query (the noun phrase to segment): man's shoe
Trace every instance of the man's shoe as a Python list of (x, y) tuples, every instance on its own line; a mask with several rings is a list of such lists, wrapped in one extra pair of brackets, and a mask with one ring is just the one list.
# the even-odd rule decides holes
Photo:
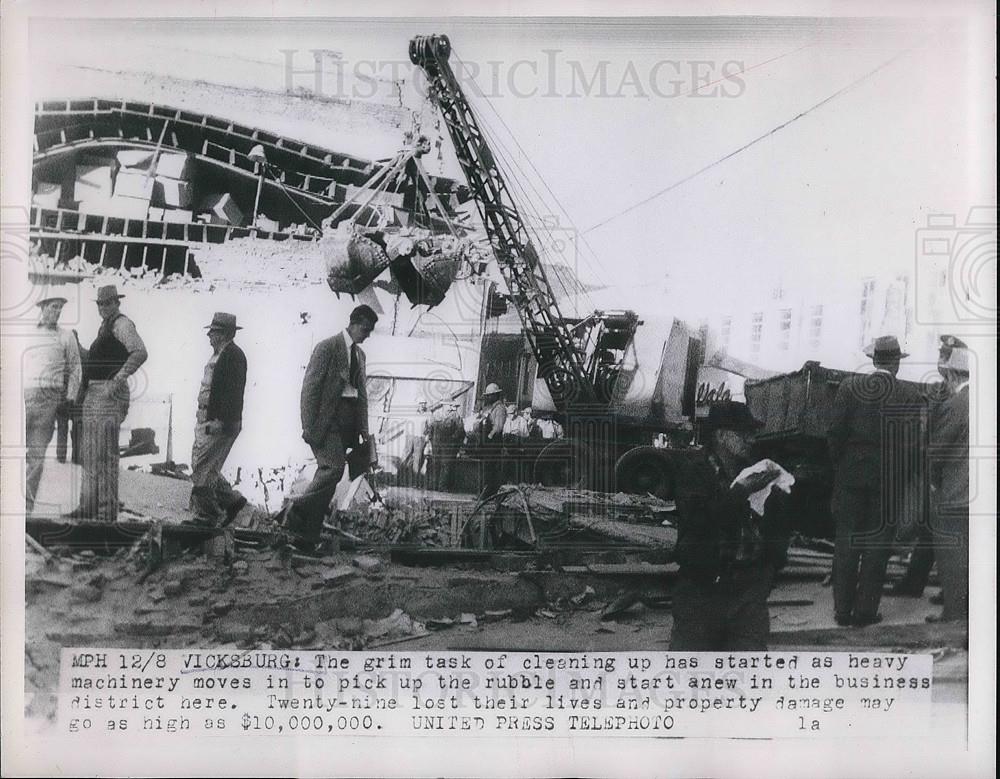
[(315, 543), (307, 542), (301, 540), (297, 540), (292, 542), (291, 546), (294, 554), (311, 558), (320, 559), (324, 556), (320, 549), (320, 545)]
[(245, 497), (241, 496), (226, 508), (224, 516), (221, 523), (221, 527), (226, 527), (232, 523), (243, 508), (248, 504), (248, 500)]
[(943, 605), (944, 601), (943, 592), (939, 592), (929, 597), (929, 603), (936, 605)]
[(855, 618), (854, 625), (858, 627), (863, 627), (873, 625), (882, 622), (883, 618), (881, 614), (874, 614), (876, 615), (860, 616)]
[(841, 614), (835, 614), (835, 621), (838, 626), (843, 627), (848, 627), (853, 625), (854, 623), (852, 616), (848, 614), (847, 615)]
[(217, 527), (217, 521), (213, 518), (202, 515), (195, 515), (194, 517), (185, 519), (181, 521), (181, 525), (192, 527), (211, 529)]

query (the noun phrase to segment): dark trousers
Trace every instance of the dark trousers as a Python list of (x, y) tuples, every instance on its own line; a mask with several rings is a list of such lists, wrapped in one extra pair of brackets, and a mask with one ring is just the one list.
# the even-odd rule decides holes
[(935, 561), (934, 546), (934, 535), (930, 527), (926, 526), (920, 528), (912, 549), (906, 572), (896, 587), (896, 591), (917, 596), (922, 595), (927, 584)]
[(63, 463), (67, 462), (67, 455), (69, 450), (70, 461), (75, 464), (82, 464), (82, 452), (80, 439), (82, 427), (82, 405), (74, 402), (68, 411), (57, 416), (57, 430), (56, 457), (58, 462)]
[(834, 613), (841, 618), (868, 619), (877, 615), (888, 561), (893, 546), (894, 526), (883, 514), (880, 486), (851, 486), (835, 485), (832, 507), (836, 525), (836, 534), (833, 567)]
[(357, 424), (356, 405), (341, 399), (338, 418), (322, 443), (311, 447), (317, 462), (317, 469), (312, 481), (304, 493), (292, 501), (288, 511), (287, 528), (305, 544), (315, 544), (319, 541), (324, 520), (337, 487), (343, 476), (346, 460), (346, 449), (357, 447), (360, 433)]
[(934, 553), (937, 559), (939, 575), (944, 603), (942, 620), (967, 620), (969, 613), (969, 517), (967, 509), (957, 511), (950, 507), (944, 510), (939, 509), (934, 512), (934, 531), (935, 542)]
[(480, 467), (480, 482), (482, 486), (479, 498), (481, 500), (491, 497), (497, 493), (504, 479), (503, 441), (499, 438), (485, 440), (481, 446), (479, 456), (481, 460)]
[(430, 488), (439, 491), (447, 491), (453, 488), (453, 474), (458, 452), (458, 447), (444, 444), (436, 444), (432, 442), (432, 454), (428, 466), (428, 480)]
[(772, 586), (773, 572), (771, 566), (760, 565), (736, 570), (729, 579), (715, 583), (695, 581), (682, 576), (672, 594), (673, 624), (669, 651), (762, 651), (767, 649), (770, 623), (767, 601)]

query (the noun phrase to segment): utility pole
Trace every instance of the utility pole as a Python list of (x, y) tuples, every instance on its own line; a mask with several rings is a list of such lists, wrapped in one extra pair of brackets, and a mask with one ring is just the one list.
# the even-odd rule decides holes
[(256, 227), (260, 198), (264, 181), (265, 167), (267, 163), (263, 146), (259, 144), (252, 148), (248, 156), (254, 162), (254, 172), (258, 177), (256, 192), (251, 223), (252, 226)]

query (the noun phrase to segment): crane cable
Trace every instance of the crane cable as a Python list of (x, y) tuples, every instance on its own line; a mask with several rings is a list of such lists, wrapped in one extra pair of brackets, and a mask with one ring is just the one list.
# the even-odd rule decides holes
[[(597, 253), (585, 238), (568, 212), (531, 159), (492, 102), (484, 95), (484, 100), (508, 134), (520, 153), (551, 197), (576, 233), (580, 236), (583, 243), (593, 260), (602, 272), (606, 270)], [(585, 260), (598, 281), (604, 284), (601, 274), (584, 254)], [(462, 59), (453, 48), (452, 52), (467, 75), (468, 71)], [(539, 195), (540, 199), (544, 199)]]
[[(521, 178), (530, 183), (530, 178), (512, 159), (507, 158), (510, 153), (505, 144), (497, 136), (490, 123), (485, 120), (472, 104), (467, 102), (468, 106), (480, 127), (483, 135), (491, 144), (492, 154), (497, 166), (503, 169), (509, 187), (520, 195), (521, 201), (517, 204), (538, 224), (544, 226), (545, 222), (538, 212), (531, 197), (521, 184)], [(550, 250), (558, 253), (551, 235), (544, 230), (537, 230), (529, 226), (529, 220), (522, 219), (523, 225), (538, 247), (546, 253)], [(561, 276), (555, 271), (552, 275), (556, 284), (562, 291), (562, 298), (571, 298), (572, 294)], [(547, 283), (551, 283), (543, 265), (539, 267)], [(585, 289), (584, 294), (592, 306), (593, 302)], [(542, 195), (535, 189), (537, 197), (545, 204)], [(456, 54), (456, 59), (465, 67), (461, 60)], [(512, 168), (516, 170), (521, 175), (516, 175)]]

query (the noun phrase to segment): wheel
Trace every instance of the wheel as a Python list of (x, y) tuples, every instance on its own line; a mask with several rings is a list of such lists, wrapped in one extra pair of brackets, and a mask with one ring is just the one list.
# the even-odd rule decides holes
[(580, 489), (585, 487), (587, 470), (590, 458), (589, 449), (584, 444), (572, 441), (560, 440), (546, 445), (539, 454), (534, 467), (534, 480), (544, 486)]
[(672, 471), (668, 459), (659, 448), (651, 446), (640, 446), (629, 450), (619, 458), (615, 466), (616, 485), (619, 491), (634, 494), (651, 494), (662, 499), (669, 499), (673, 497), (674, 488)]

